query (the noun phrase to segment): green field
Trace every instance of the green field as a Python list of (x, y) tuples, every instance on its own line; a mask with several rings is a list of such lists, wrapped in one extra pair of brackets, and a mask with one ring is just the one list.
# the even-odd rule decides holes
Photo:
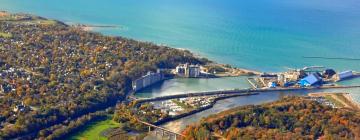
[(94, 122), (87, 125), (81, 130), (71, 136), (70, 137), (71, 140), (105, 140), (108, 139), (100, 134), (106, 129), (118, 127), (121, 125), (118, 123), (113, 121), (109, 115), (109, 118), (105, 120)]
[(34, 20), (35, 23), (38, 23), (44, 25), (53, 25), (57, 23), (55, 20)]
[(12, 36), (12, 35), (7, 33), (1, 32), (0, 33), (0, 37), (9, 38), (13, 37)]
[(331, 102), (335, 104), (336, 107), (344, 107), (344, 105), (340, 102), (329, 95), (326, 95), (325, 98), (326, 99)]

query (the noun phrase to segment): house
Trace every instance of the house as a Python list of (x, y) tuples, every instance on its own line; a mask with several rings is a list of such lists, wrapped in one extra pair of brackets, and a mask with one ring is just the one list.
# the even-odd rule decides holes
[(15, 112), (24, 112), (29, 110), (29, 107), (25, 106), (23, 102), (19, 105), (16, 105), (13, 110)]
[(323, 80), (316, 74), (311, 74), (306, 77), (300, 80), (299, 83), (301, 87), (310, 86), (312, 86), (316, 84), (318, 84)]

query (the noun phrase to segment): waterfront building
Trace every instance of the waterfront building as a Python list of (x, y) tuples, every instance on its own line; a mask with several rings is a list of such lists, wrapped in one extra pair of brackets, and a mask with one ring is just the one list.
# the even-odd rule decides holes
[(285, 78), (289, 80), (290, 81), (297, 81), (301, 78), (303, 78), (307, 75), (306, 74), (304, 70), (299, 70), (297, 71), (291, 71), (287, 72), (284, 74)]
[(200, 66), (198, 65), (190, 65), (187, 63), (185, 64), (181, 64), (176, 67), (176, 74), (179, 76), (184, 77), (188, 77), (195, 78), (200, 77)]
[(352, 71), (345, 71), (338, 74), (339, 81), (340, 80), (342, 80), (353, 77), (354, 76)]
[(276, 82), (269, 82), (268, 85), (269, 88), (276, 88)]
[(326, 78), (330, 79), (331, 78), (336, 74), (335, 70), (331, 69), (327, 69), (323, 72), (323, 76)]
[(177, 66), (176, 69), (176, 73), (178, 76), (185, 77), (186, 70), (187, 68), (187, 64), (181, 64)]
[(300, 86), (304, 87), (307, 86), (312, 86), (316, 84), (318, 84), (323, 80), (316, 74), (312, 74), (308, 75), (308, 76), (304, 78), (299, 81)]
[(149, 72), (145, 75), (140, 78), (133, 81), (132, 85), (133, 89), (135, 92), (147, 87), (163, 80), (164, 80), (164, 77), (162, 73), (158, 70), (156, 73), (152, 72)]
[(187, 75), (188, 73), (187, 77), (194, 77), (195, 78), (200, 76), (200, 66), (198, 65), (190, 65), (188, 69)]

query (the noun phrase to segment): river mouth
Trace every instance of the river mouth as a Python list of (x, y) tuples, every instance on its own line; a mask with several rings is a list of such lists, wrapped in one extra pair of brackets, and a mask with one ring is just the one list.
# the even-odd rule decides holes
[[(211, 115), (236, 107), (248, 105), (257, 105), (261, 104), (275, 101), (285, 96), (304, 96), (311, 92), (343, 92), (350, 93), (355, 96), (360, 95), (360, 88), (354, 88), (350, 89), (325, 89), (305, 90), (293, 91), (271, 92), (264, 92), (256, 95), (235, 97), (217, 101), (215, 105), (211, 108), (195, 114), (166, 123), (161, 126), (173, 131), (180, 133), (184, 128), (190, 124), (198, 123), (204, 117)], [(188, 79), (184, 78), (180, 79), (171, 79), (145, 89), (135, 94), (138, 97), (155, 97), (188, 93), (191, 92), (196, 92), (217, 90), (226, 89), (232, 89), (239, 88), (237, 89), (249, 88), (250, 86), (246, 79), (249, 76), (241, 76), (239, 77), (231, 77), (208, 79)], [(352, 79), (340, 82), (339, 85), (356, 85), (360, 82), (360, 78)]]

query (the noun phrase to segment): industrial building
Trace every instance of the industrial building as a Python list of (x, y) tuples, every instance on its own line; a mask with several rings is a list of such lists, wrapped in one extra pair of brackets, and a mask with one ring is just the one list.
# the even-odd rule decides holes
[(145, 75), (138, 79), (134, 80), (132, 84), (133, 90), (134, 92), (135, 90), (135, 92), (147, 87), (163, 80), (164, 80), (164, 76), (162, 72), (161, 73), (159, 69), (156, 73), (152, 72), (149, 72)]
[(176, 67), (176, 74), (181, 77), (197, 78), (201, 76), (200, 67), (199, 65), (190, 65), (187, 63), (185, 64), (181, 64)]
[(298, 84), (302, 87), (312, 86), (318, 84), (320, 84), (322, 80), (322, 79), (318, 74), (314, 73), (315, 74), (311, 74), (304, 78), (299, 81)]
[(343, 71), (345, 72), (340, 72), (338, 75), (338, 80), (342, 80), (353, 77), (354, 75), (352, 71)]

